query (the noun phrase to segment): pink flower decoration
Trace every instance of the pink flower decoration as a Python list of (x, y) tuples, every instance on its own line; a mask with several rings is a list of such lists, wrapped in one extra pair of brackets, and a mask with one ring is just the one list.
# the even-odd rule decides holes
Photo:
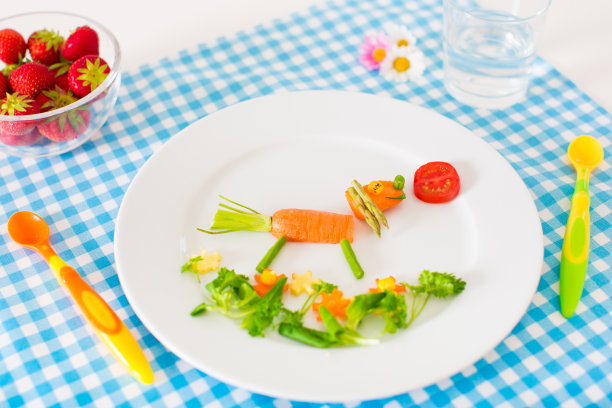
[(365, 35), (365, 42), (361, 44), (361, 53), (359, 57), (359, 62), (364, 65), (367, 69), (372, 70), (378, 69), (381, 63), (390, 50), (390, 43), (384, 32), (380, 32), (375, 35)]

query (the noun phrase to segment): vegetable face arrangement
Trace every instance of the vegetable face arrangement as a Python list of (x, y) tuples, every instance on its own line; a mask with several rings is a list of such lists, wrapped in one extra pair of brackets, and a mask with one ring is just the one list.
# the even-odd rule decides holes
[[(335, 285), (313, 277), (310, 270), (303, 274), (293, 273), (290, 281), (284, 274), (277, 275), (269, 266), (288, 241), (339, 244), (355, 279), (362, 279), (365, 274), (350, 244), (353, 240), (354, 226), (353, 216), (313, 210), (283, 209), (268, 216), (221, 196), (228, 204), (220, 203), (210, 230), (197, 229), (210, 235), (240, 231), (254, 231), (271, 232), (278, 240), (255, 267), (254, 283), (246, 276), (221, 266), (219, 253), (208, 254), (204, 249), (201, 255), (192, 257), (182, 266), (182, 272), (193, 272), (200, 279), (199, 274), (218, 269), (217, 277), (205, 285), (205, 300), (190, 313), (196, 317), (207, 311), (214, 311), (230, 318), (240, 320), (240, 325), (252, 336), (264, 336), (267, 330), (275, 329), (283, 336), (311, 346), (323, 348), (353, 345), (377, 344), (381, 335), (408, 328), (421, 313), (431, 297), (443, 298), (460, 293), (466, 288), (463, 280), (449, 273), (422, 271), (416, 284), (397, 282), (393, 276), (376, 280), (376, 285), (367, 292), (348, 297)], [(366, 221), (377, 236), (381, 238), (381, 225), (388, 228), (388, 221), (382, 212), (401, 203), (406, 197), (404, 190), (405, 177), (397, 176), (393, 181), (375, 180), (364, 187), (354, 179), (344, 195), (356, 218)], [(448, 163), (434, 162), (422, 166), (415, 175), (414, 192), (421, 201), (438, 203), (452, 200), (459, 191), (459, 178), (453, 167)], [(364, 336), (359, 330), (364, 319), (384, 319), (384, 328), (377, 336)], [(295, 311), (288, 308), (283, 300), (287, 291), (292, 296), (305, 296), (303, 303)], [(304, 316), (310, 311), (316, 315), (320, 327), (307, 327)], [(432, 193), (422, 195), (423, 190)]]

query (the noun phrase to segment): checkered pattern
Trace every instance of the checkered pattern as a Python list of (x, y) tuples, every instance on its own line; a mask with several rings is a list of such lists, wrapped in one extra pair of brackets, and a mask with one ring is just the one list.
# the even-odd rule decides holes
[[(603, 142), (606, 158), (611, 156), (610, 141), (612, 117), (545, 61), (537, 60), (536, 73), (526, 101), (503, 111), (475, 109), (455, 102), (443, 88), (441, 66), (441, 8), (439, 0), (350, 0), (320, 5), (288, 18), (190, 49), (125, 74), (117, 107), (97, 138), (60, 157), (40, 159), (0, 158), (0, 202), (3, 230), (0, 240), (0, 406), (69, 406), (93, 404), (104, 406), (188, 406), (301, 407), (309, 404), (271, 399), (229, 386), (198, 371), (169, 352), (146, 330), (125, 299), (114, 268), (113, 233), (117, 211), (128, 185), (145, 160), (175, 133), (202, 117), (237, 102), (275, 92), (311, 89), (341, 89), (386, 95), (432, 109), (466, 126), (500, 152), (513, 166), (529, 188), (537, 206), (544, 231), (545, 261), (541, 282), (526, 315), (504, 341), (475, 364), (442, 382), (386, 400), (356, 404), (350, 406), (452, 406), (463, 407), (514, 406), (612, 406), (612, 289), (610, 213), (611, 166), (604, 162), (591, 178), (592, 243), (588, 276), (577, 315), (568, 320), (560, 316), (558, 304), (558, 273), (563, 234), (573, 190), (574, 172), (564, 156), (569, 143), (577, 134), (591, 134)], [(155, 371), (156, 385), (144, 387), (132, 379), (93, 335), (42, 260), (12, 243), (5, 232), (8, 216), (17, 210), (31, 210), (42, 214), (52, 226), (54, 247), (65, 260), (78, 267), (88, 281), (118, 313), (141, 344)], [(392, 83), (357, 64), (359, 45), (367, 31), (380, 29), (387, 22), (403, 23), (414, 31), (429, 62), (424, 79), (409, 83)]]

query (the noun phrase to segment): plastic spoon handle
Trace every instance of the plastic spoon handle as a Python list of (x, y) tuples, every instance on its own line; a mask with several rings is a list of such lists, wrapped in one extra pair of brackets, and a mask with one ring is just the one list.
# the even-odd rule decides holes
[(565, 232), (561, 256), (560, 275), (560, 294), (561, 312), (566, 318), (572, 316), (576, 308), (582, 294), (588, 261), (590, 233), (590, 216), (589, 212), (590, 204), (590, 199), (585, 185), (584, 189), (577, 189), (572, 198), (571, 208)]
[(153, 380), (153, 373), (147, 360), (142, 350), (128, 329), (115, 313), (93, 288), (82, 279), (75, 269), (66, 264), (47, 244), (37, 248), (45, 257), (61, 285), (66, 287), (74, 299), (77, 305), (98, 336), (109, 348), (113, 354), (128, 370), (133, 376), (145, 384), (151, 384)]

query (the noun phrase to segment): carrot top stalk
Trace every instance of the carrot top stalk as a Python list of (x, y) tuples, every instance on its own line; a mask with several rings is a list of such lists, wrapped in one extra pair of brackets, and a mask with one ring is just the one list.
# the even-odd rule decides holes
[(212, 230), (222, 230), (220, 231), (211, 231), (198, 228), (196, 230), (210, 234), (216, 234), (240, 231), (253, 231), (270, 232), (272, 229), (272, 217), (264, 215), (250, 208), (229, 199), (223, 196), (219, 195), (219, 197), (239, 207), (246, 209), (247, 211), (221, 203), (218, 205), (226, 210), (220, 209), (214, 214), (213, 223), (210, 228)]

